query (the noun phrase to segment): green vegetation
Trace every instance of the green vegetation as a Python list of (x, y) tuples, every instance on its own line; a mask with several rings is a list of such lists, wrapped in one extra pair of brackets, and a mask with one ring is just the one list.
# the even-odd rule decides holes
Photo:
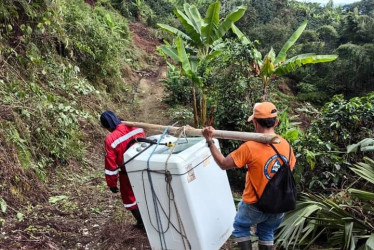
[[(363, 163), (356, 163), (373, 157), (374, 117), (374, 107), (372, 81), (373, 64), (369, 62), (373, 53), (373, 41), (366, 37), (372, 37), (374, 18), (372, 11), (361, 12), (350, 6), (334, 7), (332, 1), (327, 6), (289, 1), (246, 1), (247, 9), (242, 18), (232, 25), (229, 33), (222, 37), (221, 45), (224, 49), (211, 60), (204, 63), (196, 70), (204, 90), (209, 108), (215, 113), (209, 116), (208, 123), (220, 129), (251, 131), (250, 125), (245, 123), (254, 103), (263, 99), (271, 100), (283, 111), (280, 115), (281, 122), (278, 131), (293, 144), (298, 160), (295, 176), (302, 194), (297, 210), (290, 214), (279, 232), (278, 241), (284, 247), (307, 248), (316, 243), (331, 247), (342, 247), (348, 249), (371, 247), (373, 218), (371, 209), (374, 186), (372, 182), (357, 182), (357, 174), (366, 180), (373, 167), (371, 163), (365, 163), (365, 171), (358, 170)], [(168, 74), (165, 82), (169, 95), (167, 99), (170, 105), (184, 105), (192, 109), (194, 103), (185, 92), (190, 91), (188, 84), (189, 77), (184, 74), (182, 60), (176, 60), (169, 53), (173, 45), (161, 47), (163, 52), (174, 59), (175, 65), (169, 64)], [(231, 186), (235, 189), (243, 189), (245, 173), (239, 170), (228, 171)], [(221, 144), (223, 152), (227, 154), (237, 147), (239, 142), (222, 140)], [(222, 5), (225, 13), (230, 13), (236, 6), (235, 1), (225, 1)], [(193, 50), (184, 49), (185, 59), (195, 55)], [(180, 34), (174, 47), (176, 52), (184, 35)], [(196, 9), (204, 9), (207, 2), (196, 4)], [(180, 32), (189, 30), (181, 20)], [(336, 217), (332, 218), (330, 212), (336, 208)], [(262, 59), (260, 55), (266, 51), (271, 51)], [(303, 65), (334, 61), (320, 65)], [(305, 18), (309, 23), (309, 30), (305, 30), (306, 24)], [(361, 1), (365, 8), (371, 4)], [(274, 50), (281, 51), (276, 58)], [(316, 53), (331, 55), (317, 56)], [(274, 84), (268, 84), (271, 79)], [(316, 54), (309, 54), (310, 50)], [(286, 60), (286, 53), (290, 59)]]
[[(374, 8), (372, 1), (364, 0), (351, 5), (335, 7), (332, 0), (325, 7), (317, 4), (283, 0), (200, 1), (162, 0), (149, 0), (49, 1), (3, 0), (0, 5), (0, 227), (5, 226), (10, 215), (17, 221), (27, 220), (28, 211), (20, 211), (20, 204), (25, 204), (23, 210), (41, 201), (69, 213), (77, 209), (78, 204), (71, 195), (49, 194), (48, 183), (65, 168), (72, 165), (87, 166), (86, 158), (90, 144), (96, 143), (94, 134), (100, 133), (97, 117), (102, 110), (124, 104), (131, 94), (134, 70), (143, 70), (147, 61), (146, 54), (133, 46), (129, 26), (130, 21), (141, 22), (158, 29), (154, 34), (165, 43), (159, 47), (159, 53), (167, 60), (167, 75), (163, 82), (167, 95), (164, 100), (170, 105), (170, 117), (183, 123), (197, 126), (212, 125), (219, 129), (243, 131), (252, 131), (252, 124), (245, 123), (254, 104), (264, 98), (275, 103), (281, 112), (278, 132), (292, 143), (297, 157), (297, 166), (294, 173), (301, 193), (297, 209), (288, 215), (277, 235), (278, 243), (286, 248), (305, 249), (314, 244), (345, 249), (373, 249), (374, 137)], [(233, 190), (242, 190), (245, 174), (240, 170), (227, 171)], [(226, 154), (239, 146), (241, 142), (221, 140), (221, 149)], [(38, 226), (29, 225), (26, 229), (32, 235)], [(102, 206), (90, 209), (100, 215)]]
[[(174, 35), (176, 39), (174, 48), (168, 44), (160, 47), (161, 52), (168, 56), (173, 60), (181, 65), (182, 73), (190, 79), (193, 84), (192, 89), (192, 94), (194, 117), (194, 123), (195, 127), (199, 125), (205, 125), (207, 116), (207, 105), (206, 88), (199, 74), (213, 58), (221, 54), (224, 49), (224, 45), (221, 41), (223, 36), (232, 28), (232, 25), (242, 17), (246, 8), (242, 6), (227, 14), (227, 15), (221, 23), (220, 16), (221, 5), (219, 0), (209, 5), (203, 20), (196, 6), (187, 4), (184, 4), (184, 14), (180, 9), (175, 9), (174, 13), (178, 18), (186, 32), (186, 33), (168, 25), (162, 24), (157, 24), (160, 28)], [(199, 113), (196, 97), (196, 88), (199, 92), (200, 99), (199, 103), (200, 111)], [(191, 51), (187, 54), (184, 43), (188, 44)], [(201, 118), (199, 122), (199, 117)]]
[(279, 76), (288, 74), (294, 71), (298, 68), (304, 65), (309, 64), (313, 64), (326, 62), (330, 62), (336, 59), (338, 57), (335, 55), (317, 55), (314, 53), (301, 54), (286, 60), (287, 56), (287, 52), (291, 47), (298, 39), (304, 30), (307, 24), (307, 21), (304, 21), (296, 31), (292, 35), (283, 46), (276, 57), (272, 48), (264, 58), (263, 61), (258, 60), (258, 67), (262, 78), (263, 88), (263, 93), (262, 100), (265, 101), (267, 100), (267, 88), (270, 80), (274, 74)]
[(75, 161), (84, 164), (89, 142), (82, 129), (87, 126), (96, 126), (99, 112), (114, 101), (125, 101), (131, 86), (124, 77), (129, 74), (132, 68), (142, 68), (142, 54), (131, 43), (127, 21), (106, 2), (98, 2), (94, 8), (82, 1), (72, 1), (68, 0), (52, 4), (47, 1), (41, 1), (31, 4), (27, 1), (19, 0), (15, 1), (3, 1), (0, 5), (1, 34), (0, 39), (0, 126), (1, 147), (5, 147), (0, 156), (2, 168), (0, 189), (2, 194), (6, 190), (11, 190), (6, 198), (8, 206), (14, 207), (21, 201), (25, 199), (32, 186), (44, 194), (49, 174), (55, 167), (68, 165)]
[[(336, 193), (329, 197), (325, 197), (321, 195), (307, 194), (303, 194), (296, 210), (289, 213), (281, 225), (281, 230), (279, 234), (278, 241), (286, 248), (300, 245), (304, 248), (308, 248), (322, 235), (327, 235), (328, 242), (331, 246), (346, 249), (369, 249), (373, 248), (374, 239), (372, 219), (373, 208), (372, 203), (374, 197), (374, 193), (363, 189), (348, 188)], [(358, 163), (349, 169), (369, 184), (374, 185), (374, 161), (368, 158), (364, 158), (365, 163)]]

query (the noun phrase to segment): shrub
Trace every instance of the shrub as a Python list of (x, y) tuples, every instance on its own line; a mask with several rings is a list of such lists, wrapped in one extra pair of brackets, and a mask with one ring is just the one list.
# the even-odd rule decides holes
[(314, 119), (310, 127), (305, 131), (305, 135), (297, 146), (297, 149), (301, 154), (298, 160), (300, 165), (310, 167), (304, 169), (304, 177), (302, 180), (305, 188), (323, 191), (331, 191), (331, 188), (341, 188), (345, 186), (350, 175), (346, 167), (351, 162), (358, 161), (362, 156), (370, 154), (369, 152), (361, 152), (357, 154), (345, 155), (347, 146), (362, 140), (362, 138), (370, 138), (374, 136), (373, 128), (374, 124), (374, 92), (365, 96), (353, 98), (349, 100), (344, 99), (342, 95), (334, 96), (331, 101), (325, 104), (319, 114), (314, 114)]
[(69, 38), (69, 44), (64, 45), (73, 52), (72, 57), (78, 64), (83, 73), (87, 76), (89, 80), (95, 81), (99, 81), (106, 77), (111, 78), (111, 81), (107, 81), (108, 89), (111, 90), (111, 85), (121, 82), (121, 69), (127, 60), (131, 59), (131, 53), (124, 48), (129, 47), (129, 33), (128, 26), (124, 18), (115, 12), (111, 12), (100, 6), (95, 7), (92, 11), (91, 6), (81, 1), (74, 1), (66, 0), (63, 10), (65, 21), (64, 27)]
[(191, 103), (191, 92), (192, 94), (191, 80), (181, 75), (180, 71), (177, 67), (173, 65), (168, 63), (169, 67), (168, 66), (166, 78), (162, 80), (164, 83), (166, 95), (163, 100), (166, 103), (172, 106), (179, 105), (187, 105)]

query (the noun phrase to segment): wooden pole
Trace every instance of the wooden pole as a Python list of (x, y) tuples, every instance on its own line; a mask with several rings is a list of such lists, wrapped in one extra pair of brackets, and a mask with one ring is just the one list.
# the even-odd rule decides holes
[[(264, 134), (260, 133), (240, 132), (236, 131), (216, 130), (215, 129), (213, 137), (223, 139), (228, 139), (246, 141), (255, 141), (268, 144), (277, 144), (281, 142), (277, 135)], [(133, 127), (143, 128), (147, 131), (152, 131), (160, 133), (163, 133), (167, 126), (146, 123), (138, 122), (122, 121), (125, 125)], [(174, 135), (178, 136), (181, 132), (185, 132), (186, 136), (202, 136), (202, 129), (196, 129), (192, 127), (188, 126), (180, 127), (174, 127), (170, 126), (168, 129), (168, 133)]]

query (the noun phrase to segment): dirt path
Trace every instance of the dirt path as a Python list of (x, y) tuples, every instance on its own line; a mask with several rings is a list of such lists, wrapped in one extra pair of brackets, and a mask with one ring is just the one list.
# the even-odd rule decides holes
[(137, 73), (140, 77), (138, 82), (136, 86), (134, 86), (132, 97), (129, 104), (131, 107), (129, 109), (134, 120), (138, 122), (144, 122), (163, 125), (169, 125), (171, 121), (167, 111), (168, 107), (162, 100), (164, 96), (164, 90), (163, 83), (159, 81), (166, 76), (166, 66), (160, 66), (156, 67), (153, 67), (147, 70), (139, 72)]

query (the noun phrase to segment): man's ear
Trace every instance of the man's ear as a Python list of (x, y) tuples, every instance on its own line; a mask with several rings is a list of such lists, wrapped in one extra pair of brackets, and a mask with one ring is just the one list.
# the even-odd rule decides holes
[(257, 121), (255, 120), (257, 119), (253, 119), (252, 121), (255, 129), (256, 130), (258, 125), (259, 125)]

